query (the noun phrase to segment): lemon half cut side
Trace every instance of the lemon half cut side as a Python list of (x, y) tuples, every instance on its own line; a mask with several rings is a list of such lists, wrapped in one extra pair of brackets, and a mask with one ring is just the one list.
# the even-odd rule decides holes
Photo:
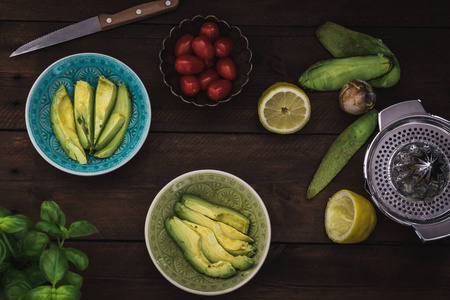
[(258, 103), (258, 114), (261, 124), (269, 131), (280, 134), (290, 134), (299, 131), (309, 120), (311, 112), (311, 108), (309, 99), (303, 90), (297, 86), (286, 82), (278, 82), (269, 87), (261, 96)]
[(333, 242), (344, 244), (358, 243), (367, 239), (374, 229), (377, 221), (375, 210), (371, 202), (362, 196), (351, 191), (343, 189), (334, 194), (328, 201), (325, 211), (325, 228), (328, 236)]

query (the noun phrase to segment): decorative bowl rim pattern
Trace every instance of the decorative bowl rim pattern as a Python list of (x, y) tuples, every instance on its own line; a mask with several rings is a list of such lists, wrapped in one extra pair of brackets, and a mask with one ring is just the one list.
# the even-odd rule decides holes
[[(271, 240), (271, 227), (269, 214), (262, 200), (255, 190), (246, 182), (235, 175), (222, 171), (210, 169), (202, 169), (185, 173), (175, 178), (165, 185), (158, 193), (153, 200), (149, 208), (146, 218), (144, 232), (145, 236), (146, 246), (152, 261), (160, 273), (173, 285), (185, 291), (195, 294), (208, 296), (219, 295), (231, 292), (243, 286), (254, 277), (262, 266), (266, 258), (269, 251)], [(214, 175), (226, 177), (230, 180), (238, 183), (247, 192), (251, 194), (253, 199), (255, 199), (259, 210), (263, 211), (263, 218), (265, 222), (264, 233), (267, 237), (262, 250), (259, 260), (255, 262), (255, 266), (251, 268), (251, 273), (241, 281), (234, 285), (221, 290), (207, 291), (191, 288), (178, 282), (167, 274), (160, 264), (165, 265), (161, 260), (154, 256), (153, 249), (149, 238), (150, 234), (151, 218), (155, 219), (154, 212), (156, 206), (162, 206), (159, 200), (166, 192), (175, 190), (177, 185), (181, 185), (180, 181), (184, 179), (189, 179), (193, 176), (200, 176), (202, 175), (209, 176)], [(198, 273), (199, 275), (207, 277), (208, 276)], [(257, 249), (258, 253), (261, 249)], [(238, 274), (233, 277), (239, 276)]]
[[(219, 19), (213, 15), (208, 15), (205, 17), (201, 15), (197, 15), (190, 19), (185, 19), (181, 21), (179, 25), (174, 27), (170, 30), (169, 35), (164, 39), (162, 43), (163, 47), (159, 53), (160, 64), (159, 67), (160, 70), (163, 75), (163, 80), (166, 85), (170, 88), (171, 93), (187, 103), (193, 104), (199, 107), (205, 107), (203, 106), (213, 107), (218, 105), (222, 103), (228, 102), (233, 97), (241, 93), (243, 87), (247, 84), (249, 80), (249, 76), (253, 68), (253, 64), (251, 62), (253, 56), (252, 52), (249, 47), (249, 43), (247, 38), (243, 35), (239, 27), (235, 26), (230, 26), (226, 21)], [(249, 52), (249, 57), (248, 61), (250, 65), (245, 80), (241, 85), (239, 90), (231, 94), (226, 98), (222, 100), (209, 103), (201, 104), (195, 102), (187, 100), (182, 94), (178, 94), (174, 91), (173, 86), (168, 83), (166, 79), (166, 75), (162, 68), (164, 61), (162, 57), (162, 54), (165, 49), (165, 44), (168, 39), (172, 38), (172, 34), (176, 29), (181, 28), (182, 24), (189, 22), (193, 22), (196, 18), (201, 18), (207, 20), (208, 18), (213, 20), (218, 23), (222, 23), (231, 30), (231, 29), (235, 29), (239, 32), (239, 36), (244, 39), (246, 44), (246, 48)]]
[[(108, 55), (90, 52), (84, 52), (66, 56), (57, 60), (50, 65), (38, 76), (30, 90), (27, 98), (25, 110), (25, 121), (28, 135), (34, 147), (41, 156), (50, 164), (60, 170), (73, 175), (86, 176), (94, 176), (104, 174), (115, 170), (124, 165), (135, 156), (142, 147), (148, 136), (150, 128), (151, 118), (151, 106), (149, 96), (144, 84), (133, 70), (121, 61)], [(111, 65), (110, 67), (105, 66), (110, 72), (121, 78), (127, 76), (139, 93), (140, 98), (136, 96), (138, 103), (133, 102), (133, 114), (140, 114), (136, 117), (143, 122), (139, 124), (139, 132), (136, 128), (135, 138), (130, 142), (131, 146), (127, 148), (124, 152), (116, 156), (120, 149), (112, 156), (95, 165), (80, 165), (72, 160), (68, 157), (61, 158), (46, 152), (54, 150), (44, 142), (39, 142), (38, 139), (42, 139), (41, 135), (41, 128), (37, 134), (33, 128), (40, 125), (31, 115), (37, 100), (32, 99), (46, 92), (50, 85), (52, 80), (54, 80), (65, 70), (66, 72), (70, 70), (70, 66), (65, 68), (64, 62), (72, 66), (76, 64), (76, 60), (88, 59), (88, 58), (108, 61)], [(122, 77), (115, 72), (112, 69), (112, 65), (123, 72)], [(134, 90), (129, 85), (128, 87), (133, 98)], [(134, 111), (136, 106), (139, 111)], [(89, 159), (95, 159), (89, 156)]]

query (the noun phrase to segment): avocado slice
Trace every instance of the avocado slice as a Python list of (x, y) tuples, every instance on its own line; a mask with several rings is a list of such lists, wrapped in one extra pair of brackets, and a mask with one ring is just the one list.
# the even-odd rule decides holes
[(242, 214), (233, 209), (223, 206), (217, 204), (213, 204), (201, 198), (191, 194), (184, 194), (181, 198), (181, 203), (190, 208), (214, 220), (222, 222), (231, 226), (247, 235), (250, 223), (250, 220)]
[[(98, 143), (95, 148), (95, 149), (99, 150), (94, 153), (95, 157), (101, 158), (105, 158), (110, 156), (115, 153), (122, 143), (125, 137), (127, 129), (131, 119), (132, 113), (132, 103), (130, 94), (128, 89), (126, 85), (119, 83), (118, 85), (117, 100), (113, 109), (112, 114), (118, 114), (124, 117), (123, 125), (122, 125), (117, 133), (107, 145), (103, 146), (104, 143), (100, 140), (103, 140), (103, 133), (102, 135)], [(105, 127), (114, 126), (109, 124), (110, 122), (114, 123), (116, 121), (110, 118), (107, 123)]]
[(65, 86), (61, 84), (53, 97), (50, 109), (50, 120), (52, 124), (52, 129), (55, 136), (66, 154), (72, 159), (79, 162), (81, 164), (87, 164), (86, 154), (80, 143), (76, 132), (74, 116), (74, 111), (72, 102)]
[(212, 262), (224, 261), (228, 261), (232, 264), (234, 268), (241, 270), (246, 270), (250, 268), (254, 263), (254, 259), (243, 255), (234, 256), (227, 252), (220, 244), (217, 240), (213, 231), (203, 226), (190, 222), (184, 219), (183, 222), (196, 232), (201, 235), (201, 248), (205, 256)]
[(117, 96), (117, 88), (115, 84), (102, 75), (100, 75), (97, 86), (95, 96), (95, 109), (94, 132), (94, 143), (96, 142), (104, 128), (105, 125), (108, 120), (115, 105), (116, 100)]
[(76, 82), (74, 92), (74, 106), (75, 124), (76, 130), (80, 143), (84, 149), (89, 150), (93, 143), (94, 137), (94, 97), (95, 93), (94, 89), (88, 82), (80, 80)]
[(95, 148), (96, 150), (100, 150), (106, 147), (116, 135), (122, 127), (124, 123), (125, 119), (125, 117), (118, 113), (112, 113), (108, 121), (105, 126), (105, 127), (97, 141)]
[(206, 258), (201, 249), (201, 236), (178, 218), (174, 216), (170, 218), (165, 219), (164, 225), (168, 233), (181, 249), (185, 257), (197, 271), (211, 277), (228, 278), (236, 274), (236, 269), (234, 269), (231, 263), (227, 261), (220, 261), (212, 263)]
[(232, 227), (226, 224), (221, 222), (217, 222), (222, 232), (227, 236), (232, 239), (235, 239), (245, 241), (251, 243), (255, 242), (254, 241), (250, 236), (246, 235)]
[(255, 254), (256, 248), (245, 241), (240, 240), (231, 238), (224, 233), (219, 222), (211, 219), (187, 207), (181, 203), (177, 202), (174, 207), (175, 214), (180, 218), (197, 224), (208, 228), (213, 231), (218, 241), (224, 248), (228, 252), (233, 255), (245, 255), (249, 257), (253, 256)]
[[(239, 240), (251, 243), (255, 242), (254, 241), (250, 236), (246, 235), (232, 227), (231, 226), (221, 222), (213, 220), (203, 215), (205, 218), (198, 217), (206, 224), (208, 224), (208, 228), (212, 228), (215, 223), (217, 224), (220, 229), (221, 232), (227, 237), (232, 239)], [(185, 205), (180, 202), (181, 204), (185, 206)]]

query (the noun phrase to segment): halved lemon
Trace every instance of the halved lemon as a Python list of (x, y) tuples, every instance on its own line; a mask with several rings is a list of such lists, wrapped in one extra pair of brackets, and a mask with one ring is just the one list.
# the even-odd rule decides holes
[(371, 202), (362, 196), (348, 190), (343, 189), (334, 194), (328, 201), (325, 212), (325, 228), (328, 236), (333, 242), (344, 244), (358, 243), (367, 239), (374, 229), (377, 221), (375, 210)]
[(286, 82), (278, 82), (269, 87), (261, 96), (258, 103), (258, 113), (261, 124), (269, 131), (280, 134), (290, 134), (296, 132), (305, 126), (305, 125), (309, 120), (311, 112), (311, 108), (309, 99), (303, 90), (297, 86)]

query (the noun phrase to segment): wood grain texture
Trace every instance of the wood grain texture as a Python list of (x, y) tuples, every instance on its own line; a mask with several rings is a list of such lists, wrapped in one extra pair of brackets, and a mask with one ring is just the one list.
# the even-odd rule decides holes
[[(440, 257), (444, 260), (448, 259), (447, 247), (436, 246), (414, 247), (387, 245), (377, 246), (353, 245), (330, 247), (326, 245), (310, 245), (272, 244), (266, 262), (257, 275), (245, 286), (229, 294), (217, 297), (223, 299), (237, 298), (242, 299), (346, 299), (350, 298), (359, 299), (363, 294), (365, 299), (379, 299), (380, 295), (387, 299), (421, 299), (446, 299), (449, 290), (446, 284), (450, 278), (450, 271), (433, 257)], [(70, 242), (71, 246), (81, 249), (89, 255), (97, 258), (82, 275), (86, 278), (83, 287), (85, 299), (123, 299), (132, 295), (132, 299), (142, 299), (146, 297), (172, 299), (197, 299), (198, 297), (185, 292), (175, 287), (165, 279), (151, 262), (144, 243), (139, 242), (119, 243), (99, 243), (94, 242), (82, 243)], [(103, 289), (95, 289), (99, 284)]]
[[(409, 2), (397, 1), (393, 5), (392, 1), (384, 0), (362, 5), (359, 1), (352, 0), (343, 2), (322, 0), (299, 3), (297, 0), (261, 1), (252, 0), (248, 1), (232, 0), (218, 2), (205, 0), (182, 0), (179, 8), (172, 14), (158, 16), (142, 22), (161, 24), (178, 24), (182, 18), (191, 18), (196, 15), (207, 15), (212, 14), (238, 25), (308, 26), (317, 26), (324, 21), (332, 20), (346, 26), (365, 26), (376, 25), (381, 27), (392, 26), (448, 26), (450, 22), (447, 15), (449, 5), (444, 1), (436, 0), (421, 2), (420, 6)], [(48, 0), (37, 2), (22, 2), (11, 0), (5, 0), (0, 3), (0, 20), (54, 21), (65, 21), (76, 22), (103, 13), (112, 14), (136, 5), (146, 2), (146, 0), (131, 0), (126, 2), (116, 1), (109, 1), (107, 6), (101, 1), (81, 3), (75, 0), (70, 0), (63, 3), (55, 0)]]
[[(253, 55), (252, 62), (254, 66), (250, 76), (250, 80), (241, 93), (229, 102), (220, 105), (219, 109), (191, 107), (173, 95), (163, 81), (159, 66), (158, 54), (162, 47), (162, 41), (169, 33), (171, 26), (130, 25), (85, 37), (38, 51), (12, 58), (7, 57), (17, 47), (39, 36), (61, 27), (59, 23), (41, 23), (37, 26), (31, 23), (24, 23), (24, 27), (17, 27), (15, 23), (6, 22), (5, 31), (10, 39), (19, 36), (22, 31), (28, 35), (20, 38), (15, 46), (5, 44), (0, 47), (0, 55), (3, 59), (3, 67), (0, 71), (0, 84), (6, 96), (0, 104), (0, 129), (25, 129), (24, 110), (28, 94), (35, 80), (51, 64), (62, 57), (82, 52), (97, 52), (112, 56), (122, 61), (138, 74), (148, 91), (153, 112), (151, 131), (200, 132), (238, 132), (267, 133), (258, 120), (256, 104), (262, 92), (274, 82), (281, 81), (296, 83), (299, 75), (314, 62), (331, 58), (330, 54), (323, 48), (314, 35), (314, 29), (273, 28), (273, 32), (243, 27), (242, 31), (248, 38)], [(423, 29), (415, 30), (415, 38), (405, 39), (410, 34), (410, 29), (391, 29), (384, 39), (383, 33), (387, 30), (372, 28), (364, 31), (377, 37), (382, 37), (399, 59), (402, 73), (399, 83), (391, 89), (375, 89), (378, 101), (375, 107), (380, 110), (401, 101), (420, 98), (428, 112), (450, 119), (450, 112), (447, 108), (450, 95), (448, 88), (450, 75), (450, 71), (446, 66), (450, 65), (450, 59), (445, 50), (450, 48), (450, 29)], [(314, 134), (318, 133), (337, 134), (352, 122), (355, 118), (340, 111), (338, 103), (338, 92), (308, 92), (312, 107), (312, 114), (309, 122), (299, 134)], [(177, 120), (183, 120), (181, 125)]]
[[(450, 119), (450, 25), (448, 1), (434, 0), (419, 3), (383, 0), (363, 4), (359, 1), (297, 1), (183, 0), (175, 11), (9, 59), (9, 56), (19, 46), (57, 29), (102, 13), (112, 14), (144, 2), (139, 0), (121, 1), (21, 1), (3, 0), (0, 6), (0, 205), (38, 221), (41, 202), (47, 200), (55, 200), (66, 214), (67, 221), (88, 220), (99, 229), (99, 233), (86, 238), (66, 241), (66, 245), (81, 249), (90, 257), (90, 268), (80, 273), (84, 278), (83, 299), (198, 299), (169, 283), (158, 271), (149, 258), (144, 239), (145, 216), (154, 197), (172, 179), (186, 172), (202, 169), (216, 169), (231, 173), (241, 178), (257, 191), (266, 205), (272, 225), (272, 243), (267, 260), (256, 277), (239, 290), (216, 298), (225, 299), (448, 299), (450, 274), (450, 238), (423, 244), (411, 228), (395, 222), (376, 209), (378, 221), (374, 231), (365, 242), (355, 245), (336, 245), (326, 236), (323, 218), (327, 201), (338, 190), (345, 188), (370, 198), (364, 187), (363, 163), (367, 142), (325, 189), (313, 200), (306, 200), (306, 189), (323, 156), (338, 134), (357, 118), (339, 110), (338, 92), (307, 92), (312, 108), (311, 120), (300, 132), (287, 136), (273, 134), (262, 128), (257, 113), (257, 101), (264, 90), (277, 81), (295, 83), (303, 71), (314, 63), (331, 57), (315, 36), (315, 29), (329, 20), (383, 40), (398, 58), (402, 74), (397, 86), (387, 89), (376, 89), (378, 111), (403, 100), (420, 99), (429, 113)], [(109, 55), (127, 64), (142, 80), (149, 94), (152, 112), (150, 133), (143, 147), (131, 161), (114, 172), (94, 177), (83, 177), (66, 174), (47, 163), (34, 148), (27, 133), (24, 114), (28, 94), (38, 76), (52, 63), (66, 56), (84, 52), (94, 52)], [(249, 41), (253, 66), (249, 82), (237, 97), (214, 108), (200, 108), (183, 102), (172, 94), (164, 83), (159, 68), (159, 53), (170, 30), (184, 19), (211, 14), (239, 28)]]
[[(327, 201), (338, 190), (345, 188), (370, 198), (365, 190), (362, 166), (366, 144), (327, 187), (312, 200), (306, 200), (306, 189), (325, 152), (335, 137), (324, 135), (287, 136), (236, 134), (151, 134), (138, 155), (127, 164), (114, 172), (92, 178), (75, 176), (60, 171), (48, 164), (35, 150), (24, 133), (11, 132), (3, 134), (5, 145), (2, 149), (6, 156), (0, 176), (5, 179), (2, 183), (8, 196), (2, 205), (23, 214), (38, 217), (40, 201), (51, 200), (65, 204), (64, 209), (94, 222), (101, 232), (97, 238), (124, 240), (141, 240), (147, 211), (154, 197), (170, 180), (186, 172), (203, 169), (216, 169), (231, 173), (243, 179), (258, 192), (267, 207), (271, 220), (274, 242), (329, 243), (323, 224), (324, 212)], [(379, 212), (377, 229), (367, 242), (395, 243), (402, 242), (419, 244), (419, 242), (412, 229), (395, 223)]]

